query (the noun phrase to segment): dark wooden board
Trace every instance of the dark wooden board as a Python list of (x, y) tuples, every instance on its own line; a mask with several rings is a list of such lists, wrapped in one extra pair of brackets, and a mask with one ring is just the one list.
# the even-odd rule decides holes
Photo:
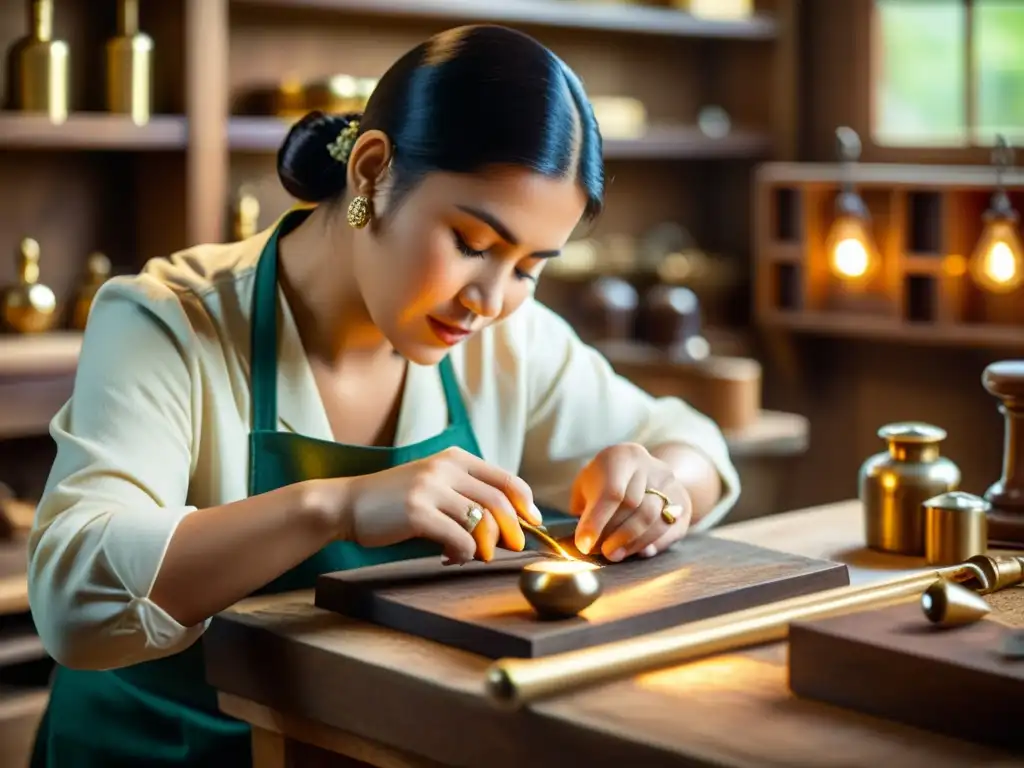
[(941, 628), (928, 624), (916, 603), (807, 623), (793, 623), (789, 633), (789, 684), (796, 695), (919, 727), (938, 733), (1005, 748), (1024, 749), (1021, 715), (1024, 710), (1024, 660), (1005, 660), (1000, 653), (1004, 637), (1013, 630), (1000, 621), (988, 619), (963, 627)]
[(653, 559), (634, 559), (602, 568), (603, 596), (577, 617), (557, 621), (539, 619), (518, 590), (518, 572), (536, 556), (517, 553), (487, 564), (474, 562), (461, 567), (443, 566), (433, 558), (406, 561), (322, 575), (316, 583), (316, 606), (490, 657), (537, 657), (609, 642), (791, 597), (849, 584), (846, 565), (789, 555), (743, 543), (694, 535)]

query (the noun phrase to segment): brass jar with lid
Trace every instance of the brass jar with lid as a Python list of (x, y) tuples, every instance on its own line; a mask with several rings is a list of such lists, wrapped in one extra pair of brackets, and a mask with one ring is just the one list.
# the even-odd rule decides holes
[(941, 456), (939, 445), (946, 436), (945, 429), (919, 422), (901, 422), (884, 426), (877, 433), (887, 444), (887, 451), (869, 457), (862, 465), (859, 474), (859, 497), (864, 507), (866, 542), (868, 547), (880, 551), (913, 556), (923, 556), (925, 547), (925, 519), (924, 502), (941, 494), (958, 489), (961, 477), (960, 469), (948, 458)]

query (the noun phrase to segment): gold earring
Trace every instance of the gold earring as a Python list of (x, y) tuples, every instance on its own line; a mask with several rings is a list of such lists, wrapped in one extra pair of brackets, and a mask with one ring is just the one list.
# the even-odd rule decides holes
[(364, 228), (370, 221), (372, 216), (371, 209), (371, 202), (369, 198), (362, 195), (355, 196), (349, 206), (347, 212), (347, 220), (350, 226), (357, 229)]

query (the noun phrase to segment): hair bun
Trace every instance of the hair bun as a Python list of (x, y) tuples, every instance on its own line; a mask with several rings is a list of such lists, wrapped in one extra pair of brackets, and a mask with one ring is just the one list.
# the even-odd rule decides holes
[(329, 115), (319, 111), (314, 111), (307, 114), (292, 126), (278, 152), (277, 167), (279, 178), (286, 191), (300, 201), (316, 203), (335, 197), (344, 191), (346, 184), (346, 164), (337, 161), (331, 156), (328, 147), (358, 114)]

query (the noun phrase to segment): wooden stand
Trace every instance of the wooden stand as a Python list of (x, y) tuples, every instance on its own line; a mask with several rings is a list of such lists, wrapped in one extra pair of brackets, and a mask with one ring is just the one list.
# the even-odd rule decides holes
[(1024, 704), (1024, 664), (999, 657), (999, 649), (1010, 628), (988, 618), (970, 626), (943, 629), (928, 623), (916, 603), (792, 625), (789, 634), (789, 681), (796, 695), (943, 734), (1009, 749), (1019, 749), (1021, 743), (1018, 713)]
[(983, 375), (983, 384), (986, 390), (1001, 401), (999, 408), (1005, 419), (1004, 446), (1002, 472), (1000, 479), (987, 490), (985, 497), (992, 505), (988, 523), (990, 544), (1024, 549), (1024, 361), (1001, 361), (988, 366)]

